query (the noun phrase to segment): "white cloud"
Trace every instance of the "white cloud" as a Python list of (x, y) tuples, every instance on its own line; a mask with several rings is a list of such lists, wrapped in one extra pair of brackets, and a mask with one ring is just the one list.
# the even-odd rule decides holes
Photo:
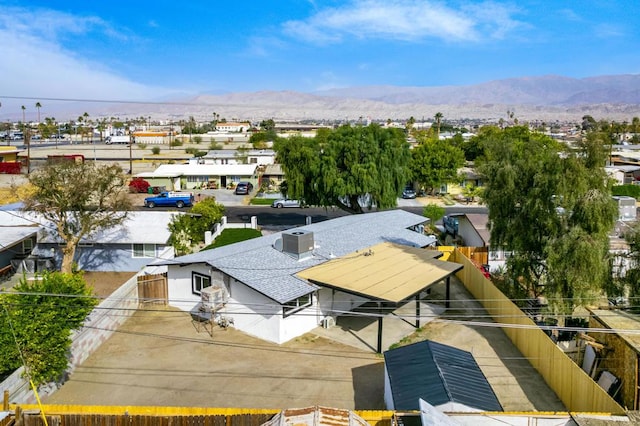
[(625, 33), (624, 28), (620, 25), (611, 24), (607, 23), (602, 23), (594, 26), (594, 32), (597, 37), (604, 38), (617, 38), (624, 37)]
[(492, 2), (486, 2), (456, 9), (447, 6), (441, 2), (426, 0), (354, 0), (346, 6), (324, 9), (305, 20), (288, 21), (283, 24), (284, 32), (293, 37), (315, 43), (322, 44), (336, 43), (349, 36), (357, 38), (370, 38), (404, 40), (418, 40), (426, 38), (437, 38), (446, 41), (479, 41), (486, 38), (501, 38), (521, 24), (510, 16), (515, 12), (508, 7)]
[(80, 37), (88, 32), (97, 31), (108, 37), (129, 40), (131, 36), (117, 30), (97, 17), (80, 17), (48, 10), (32, 10), (0, 7), (0, 45), (3, 46), (0, 63), (0, 97), (7, 96), (42, 98), (72, 98), (109, 100), (114, 99), (122, 100), (147, 99), (163, 94), (151, 87), (130, 80), (117, 74), (100, 63), (90, 61), (64, 48), (60, 39), (69, 36)]

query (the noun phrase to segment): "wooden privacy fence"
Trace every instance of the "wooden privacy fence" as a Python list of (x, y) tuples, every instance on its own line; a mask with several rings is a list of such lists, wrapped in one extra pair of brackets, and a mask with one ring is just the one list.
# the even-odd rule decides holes
[[(45, 405), (43, 409), (49, 426), (88, 426), (92, 425), (109, 426), (193, 426), (260, 426), (278, 414), (281, 410), (265, 409), (209, 408), (193, 407), (135, 407), (101, 406)], [(28, 406), (14, 406), (16, 418), (22, 419), (22, 426), (44, 426), (41, 414), (35, 405)], [(390, 426), (393, 412), (382, 410), (361, 410), (353, 412), (372, 426)]]
[(166, 274), (155, 274), (153, 275), (141, 275), (137, 277), (138, 289), (138, 297), (141, 305), (154, 304), (167, 305), (168, 301), (168, 286)]
[(555, 392), (570, 412), (599, 412), (617, 414), (624, 414), (625, 410), (603, 389), (572, 360), (526, 315), (489, 280), (481, 272), (461, 251), (456, 249), (449, 260), (465, 265), (456, 275), (464, 284), (467, 289), (484, 307), (497, 323), (512, 325), (503, 328), (504, 332)]

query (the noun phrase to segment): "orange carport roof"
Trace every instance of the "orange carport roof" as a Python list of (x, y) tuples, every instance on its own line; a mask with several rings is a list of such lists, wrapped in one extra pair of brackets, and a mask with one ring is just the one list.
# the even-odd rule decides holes
[(395, 302), (406, 300), (431, 285), (439, 282), (463, 267), (459, 264), (435, 259), (442, 254), (438, 251), (412, 247), (385, 242), (329, 261), (317, 266), (298, 272), (297, 276), (319, 285), (333, 288), (374, 299)]

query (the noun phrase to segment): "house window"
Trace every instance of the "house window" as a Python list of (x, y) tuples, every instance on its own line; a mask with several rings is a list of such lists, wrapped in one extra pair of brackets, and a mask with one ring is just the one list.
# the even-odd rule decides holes
[(298, 298), (286, 303), (283, 307), (283, 316), (286, 317), (295, 313), (307, 307), (312, 305), (312, 294), (308, 294)]
[(198, 274), (200, 273), (192, 272), (192, 293), (200, 296), (202, 289), (212, 286), (211, 285), (211, 277), (206, 275)]
[(30, 254), (33, 249), (33, 240), (31, 239), (27, 239), (22, 242), (22, 253), (25, 254)]
[(133, 244), (132, 250), (134, 258), (151, 258), (155, 257), (156, 253), (156, 244)]

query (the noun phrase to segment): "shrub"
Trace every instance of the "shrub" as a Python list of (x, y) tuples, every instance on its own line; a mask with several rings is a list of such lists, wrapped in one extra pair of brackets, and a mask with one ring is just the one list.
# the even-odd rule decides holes
[(130, 181), (129, 186), (129, 188), (130, 192), (139, 193), (144, 193), (148, 192), (148, 189), (150, 186), (149, 182), (146, 181), (142, 178), (134, 178)]
[(145, 149), (147, 148), (147, 144), (145, 143), (137, 143), (137, 147), (141, 149)]
[(620, 185), (618, 186), (613, 186), (612, 191), (612, 195), (617, 196), (629, 196), (638, 199), (640, 198), (640, 185)]
[[(96, 298), (92, 297), (93, 291), (86, 283), (81, 274), (67, 274), (56, 272), (46, 272), (35, 281), (27, 281), (23, 278), (15, 288), (15, 293), (0, 294), (0, 303), (4, 312), (0, 318), (0, 343), (0, 375), (4, 375), (13, 371), (21, 365), (23, 356), (33, 380), (37, 385), (59, 379), (68, 366), (68, 353), (71, 347), (71, 331), (81, 328), (87, 316), (98, 302)], [(17, 353), (20, 346), (22, 354)]]
[(172, 147), (178, 147), (183, 145), (183, 144), (182, 140), (176, 139), (170, 143), (171, 148)]
[(152, 153), (152, 154), (157, 155), (159, 154), (161, 150), (160, 147), (156, 146), (155, 146), (151, 149)]

